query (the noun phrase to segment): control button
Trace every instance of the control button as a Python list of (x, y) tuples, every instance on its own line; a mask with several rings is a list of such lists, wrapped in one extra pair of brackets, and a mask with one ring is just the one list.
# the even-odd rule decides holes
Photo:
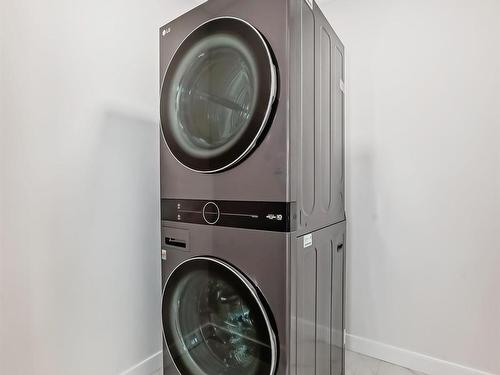
[(220, 211), (217, 205), (213, 202), (209, 202), (204, 205), (202, 212), (203, 216), (203, 217), (206, 223), (212, 225), (217, 223), (220, 217)]

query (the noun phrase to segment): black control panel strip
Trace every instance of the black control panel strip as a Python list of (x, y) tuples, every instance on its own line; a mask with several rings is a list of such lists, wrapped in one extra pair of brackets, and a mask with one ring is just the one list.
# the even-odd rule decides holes
[(162, 199), (161, 204), (161, 214), (162, 220), (208, 225), (252, 229), (282, 232), (291, 232), (296, 230), (296, 204), (292, 202), (233, 201), (207, 200), (196, 200)]

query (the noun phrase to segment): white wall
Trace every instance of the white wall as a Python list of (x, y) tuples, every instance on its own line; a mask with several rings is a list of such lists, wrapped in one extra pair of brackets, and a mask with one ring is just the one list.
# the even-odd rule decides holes
[(347, 317), (351, 348), (441, 375), (480, 373), (469, 368), (500, 374), (500, 26), (500, 2), (496, 0), (471, 1), (461, 0), (423, 1), (405, 0), (329, 0), (322, 7), (347, 47), (348, 122), (347, 145), (349, 240)]
[(160, 314), (158, 117), (158, 27), (193, 5), (188, 1), (116, 1), (17, 0), (0, 2), (0, 317), (0, 374), (79, 374), (108, 375), (123, 372), (149, 357), (154, 359), (133, 373), (147, 374), (159, 366), (161, 345)]

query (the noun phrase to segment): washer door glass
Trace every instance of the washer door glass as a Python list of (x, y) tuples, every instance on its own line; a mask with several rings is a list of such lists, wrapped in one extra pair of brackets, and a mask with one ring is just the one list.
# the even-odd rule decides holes
[(277, 360), (276, 338), (266, 311), (255, 289), (245, 277), (235, 269), (219, 260), (208, 258), (194, 258), (184, 263), (175, 270), (168, 279), (163, 296), (163, 321), (164, 335), (168, 349), (179, 372), (185, 375), (259, 375), (274, 374)]
[(220, 18), (205, 23), (188, 36), (176, 52), (166, 72), (162, 87), (161, 98), (161, 119), (163, 132), (167, 143), (174, 156), (187, 167), (202, 172), (214, 172), (222, 170), (236, 163), (249, 153), (263, 130), (269, 118), (276, 89), (276, 73), (267, 44), (257, 30), (242, 20), (231, 18)]

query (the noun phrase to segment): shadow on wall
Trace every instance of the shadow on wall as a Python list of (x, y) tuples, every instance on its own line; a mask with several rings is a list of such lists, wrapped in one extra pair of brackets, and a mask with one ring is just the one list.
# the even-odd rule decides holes
[[(85, 251), (93, 255), (82, 254), (82, 261), (78, 270), (79, 279), (76, 284), (92, 284), (88, 290), (86, 314), (93, 328), (114, 333), (103, 337), (102, 347), (103, 359), (112, 366), (110, 373), (118, 373), (143, 360), (144, 355), (134, 358), (134, 353), (155, 354), (161, 347), (161, 336), (159, 330), (160, 292), (161, 294), (159, 251), (160, 238), (159, 229), (159, 138), (158, 123), (118, 109), (104, 111), (94, 150), (88, 152), (93, 157), (88, 162), (89, 181), (93, 184), (86, 190), (88, 213), (85, 237), (87, 242)], [(88, 345), (94, 345), (95, 332), (88, 335)], [(89, 358), (95, 360), (96, 354), (92, 349)], [(96, 303), (107, 308), (95, 309)], [(157, 337), (157, 342), (151, 342), (151, 337)], [(109, 360), (112, 353), (116, 357)], [(123, 347), (114, 350), (117, 345)], [(124, 360), (130, 361), (125, 365)]]
[[(384, 317), (375, 317), (376, 312), (368, 308), (377, 302), (377, 295), (375, 286), (381, 278), (388, 277), (377, 272), (376, 264), (385, 263), (384, 269), (390, 266), (389, 261), (383, 257), (386, 246), (386, 242), (379, 224), (379, 216), (380, 208), (377, 204), (380, 200), (377, 195), (378, 190), (374, 160), (375, 156), (373, 146), (366, 144), (358, 144), (356, 154), (351, 154), (351, 166), (355, 164), (355, 170), (351, 170), (346, 181), (347, 191), (351, 191), (357, 185), (356, 201), (350, 201), (350, 211), (365, 211), (366, 215), (355, 217), (348, 216), (350, 220), (348, 235), (348, 253), (346, 280), (347, 284), (346, 307), (346, 328), (348, 333), (356, 335), (357, 332), (352, 330), (352, 326), (373, 326), (373, 322)], [(353, 301), (352, 298), (358, 295), (357, 289), (363, 289), (367, 295), (371, 296), (371, 300), (364, 307), (370, 312), (369, 319), (355, 322), (351, 322), (354, 306), (359, 306), (359, 301)], [(356, 282), (360, 279), (353, 274), (364, 274), (365, 282), (361, 285)], [(358, 228), (370, 228), (362, 233), (357, 232)], [(370, 249), (368, 253), (362, 249)], [(359, 186), (363, 187), (359, 191)]]
[[(159, 189), (159, 135), (157, 123), (117, 109), (105, 110), (99, 120), (85, 124), (81, 140), (71, 140), (53, 153), (65, 158), (52, 166), (33, 161), (46, 169), (50, 179), (46, 194), (36, 193), (40, 197), (46, 195), (47, 201), (38, 203), (44, 221), (27, 235), (37, 237), (38, 247), (25, 265), (30, 271), (29, 287), (33, 289), (33, 299), (29, 302), (34, 313), (31, 326), (37, 336), (34, 340), (35, 353), (26, 353), (37, 366), (36, 372), (51, 374), (103, 374), (120, 373), (161, 350), (160, 314), (161, 276), (160, 272)], [(12, 369), (19, 369), (19, 364), (12, 362)]]

